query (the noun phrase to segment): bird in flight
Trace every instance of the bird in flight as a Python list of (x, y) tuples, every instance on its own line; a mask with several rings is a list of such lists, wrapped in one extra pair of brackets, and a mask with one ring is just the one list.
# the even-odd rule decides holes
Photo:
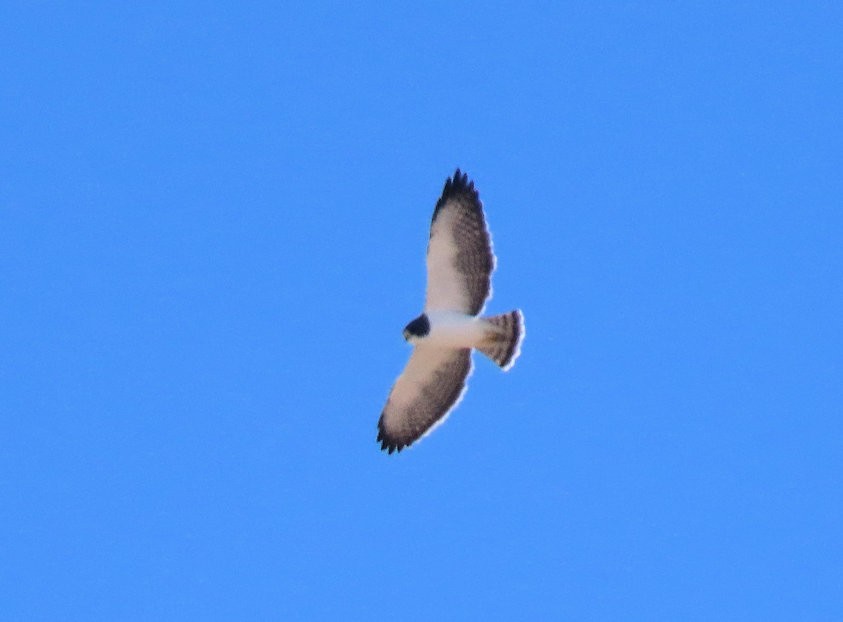
[(408, 323), (403, 332), (404, 338), (415, 347), (406, 367), (393, 386), (378, 422), (378, 439), (382, 449), (392, 453), (411, 445), (443, 421), (460, 400), (466, 388), (466, 380), (472, 369), (471, 352), (474, 347), (487, 356), (504, 370), (508, 370), (520, 353), (520, 346), (525, 333), (523, 316), (520, 310), (488, 317), (480, 316), (491, 293), (491, 276), (496, 261), (478, 192), (466, 174), (457, 169), (453, 177), (448, 179), (434, 209), (427, 252), (427, 289), (424, 310), (419, 316)]

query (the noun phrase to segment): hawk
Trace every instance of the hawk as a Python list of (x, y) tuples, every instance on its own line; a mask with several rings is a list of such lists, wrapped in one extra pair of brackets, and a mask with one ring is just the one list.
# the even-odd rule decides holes
[(378, 442), (391, 454), (412, 444), (441, 423), (460, 400), (466, 388), (466, 380), (472, 369), (471, 352), (475, 347), (506, 371), (519, 355), (521, 342), (525, 333), (523, 316), (520, 310), (489, 317), (480, 315), (491, 292), (491, 276), (496, 261), (478, 192), (466, 174), (457, 169), (452, 178), (448, 178), (433, 213), (427, 255), (427, 289), (424, 311), (403, 330), (404, 339), (415, 347), (406, 367), (393, 386), (378, 422)]

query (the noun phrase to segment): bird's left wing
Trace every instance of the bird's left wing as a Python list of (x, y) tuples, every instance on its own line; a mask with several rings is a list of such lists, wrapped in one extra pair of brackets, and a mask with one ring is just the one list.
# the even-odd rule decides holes
[(453, 407), (457, 404), (465, 389), (465, 381), (471, 370), (470, 349), (451, 349), (422, 344), (416, 345), (404, 371), (395, 382), (378, 423), (378, 439), (382, 448), (390, 453), (410, 445), (431, 430), (437, 423), (441, 423)]
[(495, 259), (481, 201), (472, 181), (458, 169), (453, 177), (447, 180), (441, 196), (436, 205), (431, 225), (427, 257), (427, 290), (425, 311), (457, 311), (474, 316), (482, 310), (491, 293), (491, 275), (495, 265)]

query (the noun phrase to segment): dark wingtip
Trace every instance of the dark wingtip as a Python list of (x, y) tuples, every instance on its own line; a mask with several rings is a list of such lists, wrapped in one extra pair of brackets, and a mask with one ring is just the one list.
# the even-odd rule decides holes
[(468, 175), (457, 168), (453, 176), (447, 179), (443, 191), (443, 197), (460, 194), (467, 192), (472, 192), (476, 194), (473, 181), (469, 180)]
[(440, 208), (450, 199), (463, 197), (479, 206), (479, 195), (474, 186), (474, 182), (468, 179), (468, 175), (457, 168), (453, 176), (447, 179), (443, 188), (442, 194), (436, 204), (433, 217), (434, 220)]
[(377, 442), (381, 443), (380, 449), (383, 451), (387, 451), (390, 455), (395, 452), (399, 452), (407, 445), (389, 437), (383, 425), (383, 417), (381, 417), (378, 422), (378, 431)]

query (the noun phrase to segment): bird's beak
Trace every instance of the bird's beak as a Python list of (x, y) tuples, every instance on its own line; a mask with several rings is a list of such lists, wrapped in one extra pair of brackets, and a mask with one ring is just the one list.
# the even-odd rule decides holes
[(403, 336), (405, 340), (405, 341), (409, 341), (410, 333), (406, 330), (403, 331)]

